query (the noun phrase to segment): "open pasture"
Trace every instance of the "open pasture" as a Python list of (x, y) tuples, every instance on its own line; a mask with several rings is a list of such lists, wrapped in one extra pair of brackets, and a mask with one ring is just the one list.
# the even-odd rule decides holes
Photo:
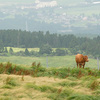
[[(6, 62), (10, 62), (16, 64), (24, 65), (29, 66), (34, 62), (39, 63), (40, 62), (43, 67), (62, 67), (60, 66), (65, 67), (76, 67), (75, 56), (76, 55), (69, 55), (65, 56), (55, 56), (41, 57), (31, 57), (17, 56), (11, 56), (5, 57), (7, 56), (1, 56), (0, 58), (0, 62), (4, 62), (2, 63)], [(86, 63), (85, 68), (89, 67), (90, 68), (98, 68), (97, 64), (97, 60), (95, 59), (89, 58), (89, 62)]]

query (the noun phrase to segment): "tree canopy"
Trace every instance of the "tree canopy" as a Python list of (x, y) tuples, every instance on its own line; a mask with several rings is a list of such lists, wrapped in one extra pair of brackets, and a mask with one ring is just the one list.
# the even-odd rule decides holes
[[(100, 36), (92, 38), (82, 37), (76, 37), (75, 35), (69, 34), (63, 34), (65, 35), (58, 34), (54, 33), (56, 34), (50, 34), (50, 32), (48, 31), (45, 33), (41, 31), (37, 32), (30, 32), (18, 30), (0, 30), (0, 52), (2, 53), (4, 49), (4, 47), (14, 47), (35, 48), (40, 48), (40, 54), (45, 54), (43, 53), (50, 54), (52, 51), (51, 47), (52, 48), (67, 48), (73, 53), (71, 54), (81, 53), (85, 52), (85, 54), (90, 54), (94, 56), (100, 56)], [(61, 50), (57, 50), (58, 53), (63, 53), (65, 52)]]

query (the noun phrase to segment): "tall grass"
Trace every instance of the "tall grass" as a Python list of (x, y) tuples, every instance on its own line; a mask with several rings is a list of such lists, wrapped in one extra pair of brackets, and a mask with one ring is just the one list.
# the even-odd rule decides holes
[[(77, 79), (79, 79), (85, 76), (88, 78), (89, 76), (93, 76), (96, 77), (100, 76), (100, 71), (96, 70), (94, 72), (94, 70), (89, 69), (85, 68), (86, 69), (78, 68), (69, 68), (62, 67), (58, 68), (51, 68), (47, 69), (47, 70), (44, 74), (44, 76), (51, 76), (61, 78), (66, 78), (73, 77), (75, 81), (77, 77)], [(90, 72), (94, 74), (90, 74), (89, 73), (90, 70), (92, 71)]]
[(54, 68), (48, 68), (42, 67), (40, 63), (33, 62), (31, 66), (31, 67), (28, 68), (19, 66), (20, 65), (13, 65), (12, 63), (8, 62), (4, 64), (2, 63), (0, 63), (0, 73), (6, 74), (10, 74), (23, 75), (31, 75), (36, 77), (43, 76), (47, 76), (51, 77), (50, 76), (54, 77), (63, 78), (74, 77), (75, 80), (75, 78), (79, 79), (85, 76), (87, 76), (84, 78), (89, 78), (89, 76), (99, 77), (100, 75), (100, 69), (99, 71), (95, 69), (85, 68), (86, 69), (78, 68), (68, 68), (64, 67)]
[(49, 86), (44, 85), (40, 86), (38, 86), (34, 83), (27, 83), (26, 86), (26, 88), (34, 88), (32, 89), (38, 90), (42, 92), (49, 92), (54, 93), (58, 90), (56, 88)]
[[(24, 96), (27, 95), (26, 98), (34, 99), (33, 93), (36, 95), (34, 92), (35, 90), (37, 93), (41, 93), (41, 95), (46, 97), (47, 99), (56, 100), (99, 100), (100, 96), (100, 90), (99, 92), (100, 86), (100, 79), (99, 81), (100, 75), (100, 70), (92, 69), (88, 68), (82, 69), (84, 68), (71, 68), (67, 67), (49, 68), (45, 68), (39, 63), (33, 62), (29, 68), (25, 69), (19, 65), (17, 66), (16, 64), (16, 66), (9, 62), (4, 64), (2, 62), (0, 65), (0, 73), (10, 74), (20, 75), (22, 76), (17, 76), (21, 78), (21, 80), (17, 81), (17, 80), (11, 77), (7, 77), (5, 78), (1, 87), (1, 89), (9, 90), (11, 93), (12, 95), (12, 91), (18, 87), (20, 87), (19, 82), (23, 84), (22, 86), (21, 84), (21, 90), (23, 87), (23, 90), (19, 91), (20, 93), (23, 91), (25, 95), (21, 94), (22, 95), (16, 95), (17, 98), (22, 99), (26, 97)], [(10, 94), (4, 94), (4, 91), (1, 95), (6, 96)], [(1, 77), (0, 81), (2, 81), (3, 78)], [(26, 78), (26, 75), (30, 75), (29, 77), (27, 76)], [(48, 78), (51, 77), (53, 77), (52, 78)], [(52, 79), (54, 80), (52, 81), (51, 79)], [(50, 83), (49, 81), (50, 79)], [(30, 92), (31, 90), (31, 94)], [(33, 77), (30, 77), (31, 76)], [(47, 77), (44, 77), (45, 76)], [(40, 97), (41, 99), (41, 96)]]
[[(59, 88), (61, 89), (57, 89), (59, 90), (55, 93), (48, 96), (48, 98), (50, 98), (52, 100), (67, 100), (68, 97), (73, 94), (73, 91), (70, 89), (69, 88), (65, 89)], [(60, 92), (59, 93), (59, 91), (60, 91)]]
[(14, 78), (8, 77), (4, 80), (4, 82), (5, 84), (13, 86), (17, 86), (18, 84)]
[(67, 100), (99, 100), (100, 98), (100, 97), (96, 96), (83, 95), (79, 94), (74, 94), (70, 96), (69, 96)]

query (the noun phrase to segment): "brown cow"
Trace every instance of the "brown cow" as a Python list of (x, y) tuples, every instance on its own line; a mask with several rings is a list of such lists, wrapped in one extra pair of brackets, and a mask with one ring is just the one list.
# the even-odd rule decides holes
[(85, 62), (86, 62), (90, 61), (88, 60), (88, 56), (87, 55), (85, 56), (81, 54), (77, 54), (75, 58), (77, 65), (77, 69), (79, 64), (79, 69), (80, 67), (81, 69), (82, 65), (84, 70)]

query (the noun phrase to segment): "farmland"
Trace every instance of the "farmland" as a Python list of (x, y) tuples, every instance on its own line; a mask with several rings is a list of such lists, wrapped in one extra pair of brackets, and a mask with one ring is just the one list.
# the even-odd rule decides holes
[[(7, 56), (1, 56), (0, 59), (0, 100), (41, 100), (39, 99), (44, 100), (99, 100), (100, 96), (100, 70), (97, 69), (97, 60), (90, 57), (89, 56), (89, 61), (90, 62), (86, 63), (85, 69), (76, 68), (75, 57), (75, 55), (57, 56), (43, 56), (39, 57), (31, 56), (16, 56), (11, 55)], [(13, 48), (14, 52), (25, 51), (25, 48)], [(37, 48), (29, 48), (29, 51), (34, 50), (37, 52), (40, 50)], [(6, 48), (9, 50), (10, 47)], [(55, 50), (55, 49), (56, 48), (52, 49)]]
[[(12, 64), (17, 64), (27, 66), (27, 67), (29, 66), (34, 62), (38, 63), (40, 62), (42, 66), (47, 67), (73, 67), (71, 68), (76, 67), (75, 56), (76, 55), (70, 55), (70, 52), (68, 55), (64, 56), (45, 56), (47, 55), (41, 56), (37, 56), (39, 57), (33, 56), (18, 56), (12, 55), (4, 56), (0, 56), (0, 62), (4, 63), (9, 62), (14, 63)], [(96, 68), (96, 69), (98, 68), (97, 59), (93, 59), (90, 55), (89, 60), (89, 61), (90, 62), (86, 63), (86, 69), (87, 67), (92, 68)], [(14, 53), (21, 51), (23, 51), (24, 53), (25, 49), (26, 48), (18, 48), (12, 47)], [(39, 48), (28, 48), (29, 51), (32, 51), (39, 52)], [(11, 47), (7, 47), (8, 52), (10, 48)], [(52, 48), (54, 52), (56, 49), (56, 48)], [(66, 48), (61, 48), (64, 49)]]
[[(29, 66), (34, 62), (38, 62), (36, 63), (40, 62), (42, 66), (47, 67), (47, 61), (48, 63), (48, 67), (62, 67), (60, 66), (64, 67), (62, 66), (67, 67), (76, 67), (75, 59), (75, 55), (69, 55), (65, 56), (55, 56), (51, 57), (53, 56), (43, 57), (30, 57), (16, 56), (7, 56), (9, 57), (4, 56), (0, 57), (0, 62), (4, 62), (3, 63), (7, 62), (11, 62), (15, 64), (17, 64)], [(97, 60), (95, 59), (89, 58), (90, 61), (87, 63), (86, 62), (86, 67), (95, 68), (97, 68)]]

